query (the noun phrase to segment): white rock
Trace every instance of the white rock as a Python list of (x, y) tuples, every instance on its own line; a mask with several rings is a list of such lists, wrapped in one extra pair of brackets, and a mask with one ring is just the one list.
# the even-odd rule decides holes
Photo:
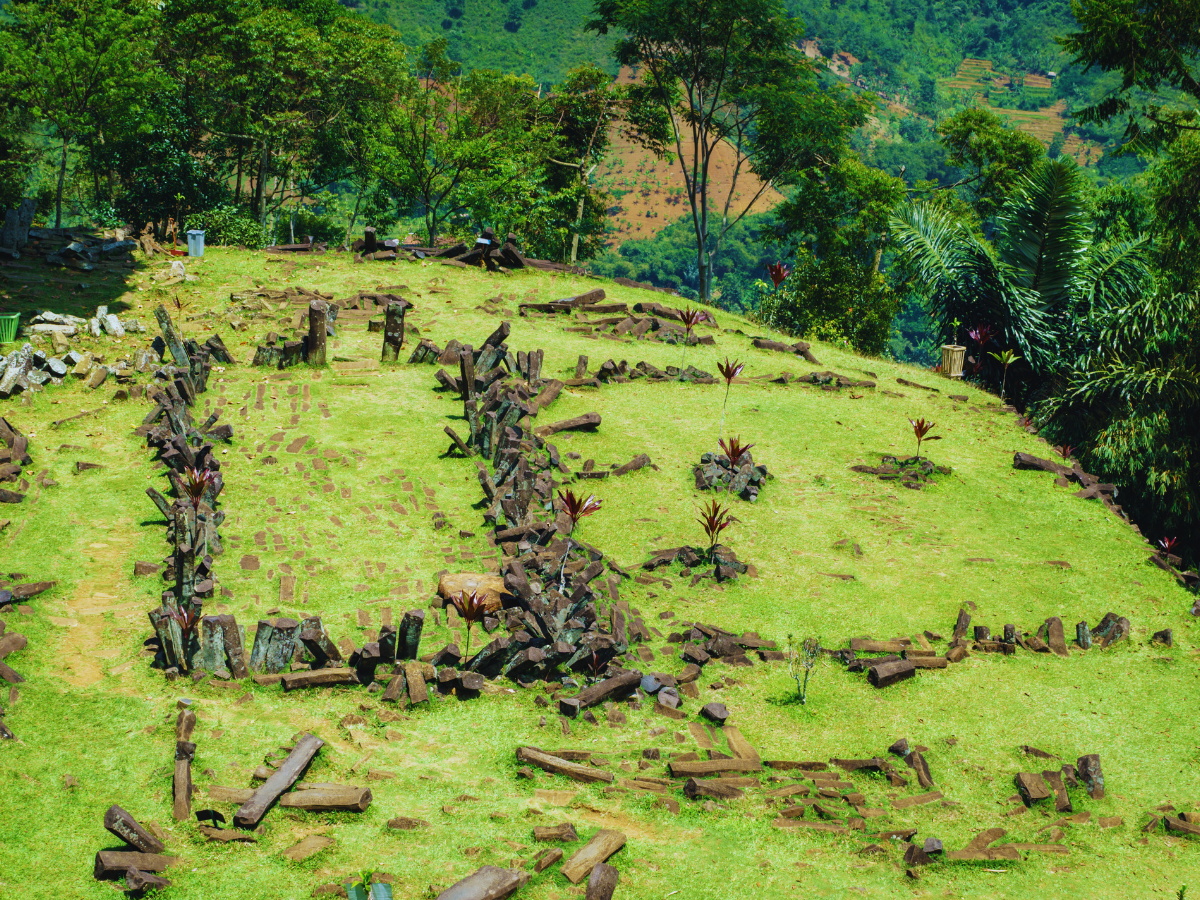
[(114, 337), (123, 337), (126, 333), (124, 328), (115, 314), (106, 314), (102, 321), (105, 332)]

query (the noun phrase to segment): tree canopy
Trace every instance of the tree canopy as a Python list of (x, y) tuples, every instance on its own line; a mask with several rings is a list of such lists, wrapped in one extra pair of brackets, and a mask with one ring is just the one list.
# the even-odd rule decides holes
[[(864, 121), (870, 102), (832, 84), (821, 85), (816, 66), (799, 51), (803, 22), (788, 15), (780, 0), (598, 0), (588, 28), (600, 34), (617, 33), (614, 56), (621, 65), (637, 67), (642, 83), (669, 117), (677, 161), (683, 175), (696, 244), (700, 298), (711, 298), (713, 263), (730, 228), (748, 214), (756, 200), (771, 188), (789, 183), (819, 160), (836, 160), (847, 147), (850, 131)], [(723, 144), (732, 150), (735, 166), (721, 197), (715, 194), (711, 178), (713, 161)], [(758, 187), (741, 197), (742, 172), (752, 172), (758, 179)]]

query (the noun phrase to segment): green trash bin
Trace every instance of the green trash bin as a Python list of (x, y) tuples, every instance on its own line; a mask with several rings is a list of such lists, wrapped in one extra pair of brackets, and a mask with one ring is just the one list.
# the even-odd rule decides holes
[(16, 339), (20, 314), (18, 313), (0, 313), (0, 344), (12, 342)]

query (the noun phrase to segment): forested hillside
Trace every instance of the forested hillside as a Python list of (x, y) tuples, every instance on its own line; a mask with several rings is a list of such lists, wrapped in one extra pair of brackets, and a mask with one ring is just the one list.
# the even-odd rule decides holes
[(467, 68), (488, 68), (531, 77), (545, 86), (561, 82), (569, 70), (585, 63), (601, 66), (615, 76), (617, 69), (609, 54), (610, 42), (583, 31), (582, 25), (592, 7), (592, 0), (342, 0), (343, 5), (355, 9), (378, 23), (393, 26), (407, 45), (418, 46), (442, 35), (449, 40), (449, 55)]

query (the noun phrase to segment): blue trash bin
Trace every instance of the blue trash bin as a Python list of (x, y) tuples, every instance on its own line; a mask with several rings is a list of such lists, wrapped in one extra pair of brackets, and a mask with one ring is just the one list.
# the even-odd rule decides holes
[(188, 253), (189, 257), (202, 257), (204, 254), (204, 245), (205, 231), (201, 230), (188, 230), (187, 235)]

